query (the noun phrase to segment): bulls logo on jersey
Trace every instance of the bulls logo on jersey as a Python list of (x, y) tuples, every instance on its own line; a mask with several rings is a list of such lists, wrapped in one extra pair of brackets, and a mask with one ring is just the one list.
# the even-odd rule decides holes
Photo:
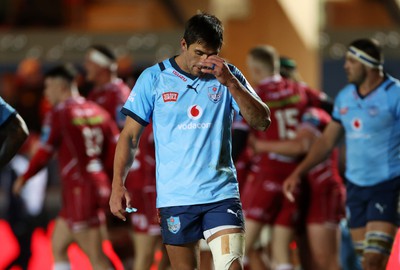
[(208, 87), (208, 95), (209, 99), (215, 103), (219, 102), (221, 98), (221, 91), (219, 87), (217, 86), (210, 86), (212, 87)]
[(372, 106), (368, 108), (368, 112), (370, 116), (374, 116), (378, 115), (379, 111), (378, 107), (376, 106)]

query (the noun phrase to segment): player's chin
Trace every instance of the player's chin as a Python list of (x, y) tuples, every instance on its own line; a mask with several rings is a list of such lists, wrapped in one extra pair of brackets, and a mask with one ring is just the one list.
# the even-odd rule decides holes
[(348, 83), (352, 84), (356, 84), (357, 82), (353, 77), (349, 76), (346, 78), (348, 79)]
[(204, 74), (201, 70), (200, 68), (196, 67), (192, 69), (192, 75), (196, 76), (200, 76)]

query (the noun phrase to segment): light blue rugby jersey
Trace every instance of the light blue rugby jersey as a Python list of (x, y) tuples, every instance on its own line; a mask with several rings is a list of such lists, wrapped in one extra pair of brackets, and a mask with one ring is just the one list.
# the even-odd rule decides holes
[(346, 178), (350, 181), (360, 186), (369, 186), (389, 180), (400, 175), (400, 82), (396, 79), (387, 75), (383, 83), (372, 92), (365, 97), (361, 97), (358, 93), (355, 85), (351, 84), (347, 85), (338, 95), (336, 99), (333, 114), (333, 119), (341, 123), (345, 130), (346, 148)]
[(0, 128), (5, 124), (10, 117), (12, 115), (16, 114), (16, 112), (14, 108), (12, 107), (7, 103), (0, 97)]
[[(131, 117), (143, 125), (147, 125), (151, 120), (153, 125), (156, 151), (157, 207), (163, 207), (200, 204), (214, 202), (230, 198), (239, 198), (238, 184), (236, 178), (236, 171), (231, 158), (231, 127), (234, 110), (238, 111), (239, 107), (226, 87), (220, 84), (214, 76), (207, 76), (207, 78), (199, 78), (180, 70), (173, 57), (146, 69), (139, 78), (122, 110), (123, 113)], [(230, 65), (231, 72), (255, 95), (254, 91), (237, 68)]]

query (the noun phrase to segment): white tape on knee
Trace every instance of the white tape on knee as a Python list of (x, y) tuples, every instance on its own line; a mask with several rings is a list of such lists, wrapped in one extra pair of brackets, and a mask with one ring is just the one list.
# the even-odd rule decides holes
[(71, 270), (71, 267), (69, 262), (55, 262), (53, 266), (53, 270)]
[(206, 241), (207, 240), (201, 239), (199, 245), (200, 252), (201, 251), (210, 251), (210, 248)]
[(241, 265), (242, 264), (242, 260), (244, 253), (244, 244), (245, 242), (244, 233), (233, 233), (219, 236), (209, 242), (209, 246), (213, 256), (213, 260), (215, 269), (221, 270), (225, 270), (229, 269), (230, 265), (237, 259)]

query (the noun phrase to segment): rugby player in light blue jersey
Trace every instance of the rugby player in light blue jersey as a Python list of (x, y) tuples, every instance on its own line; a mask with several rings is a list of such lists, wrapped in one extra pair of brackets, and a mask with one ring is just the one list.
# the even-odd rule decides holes
[(265, 131), (270, 125), (270, 115), (268, 107), (260, 100), (239, 70), (218, 56), (223, 42), (223, 28), (219, 19), (214, 16), (202, 13), (195, 15), (186, 22), (184, 35), (180, 42), (181, 54), (146, 69), (139, 78), (122, 110), (128, 116), (117, 145), (114, 163), (114, 173), (112, 194), (110, 200), (110, 207), (113, 214), (125, 221), (125, 207), (131, 207), (130, 198), (124, 187), (124, 180), (133, 160), (143, 128), (152, 121), (156, 151), (156, 173), (157, 201), (163, 238), (173, 270), (197, 269), (198, 240), (205, 237), (213, 254), (215, 269), (242, 269), (242, 260), (244, 244), (244, 224), (236, 174), (231, 155), (231, 127), (234, 110), (239, 112), (252, 128)]
[(398, 210), (400, 175), (400, 82), (382, 71), (383, 57), (380, 46), (374, 39), (360, 39), (352, 42), (347, 51), (344, 67), (348, 78), (349, 84), (342, 89), (336, 98), (332, 116), (333, 120), (329, 123), (322, 136), (315, 144), (302, 162), (284, 183), (284, 191), (289, 198), (302, 175), (325, 157), (344, 135), (346, 147), (346, 169), (345, 173), (347, 194), (346, 204), (348, 212), (348, 223), (355, 248), (361, 260), (364, 270), (370, 270), (385, 269), (387, 261), (398, 226), (399, 216)]
[(16, 153), (25, 141), (28, 136), (29, 132), (24, 120), (22, 118), (16, 111), (16, 110), (7, 103), (0, 97), (0, 169), (7, 164)]

